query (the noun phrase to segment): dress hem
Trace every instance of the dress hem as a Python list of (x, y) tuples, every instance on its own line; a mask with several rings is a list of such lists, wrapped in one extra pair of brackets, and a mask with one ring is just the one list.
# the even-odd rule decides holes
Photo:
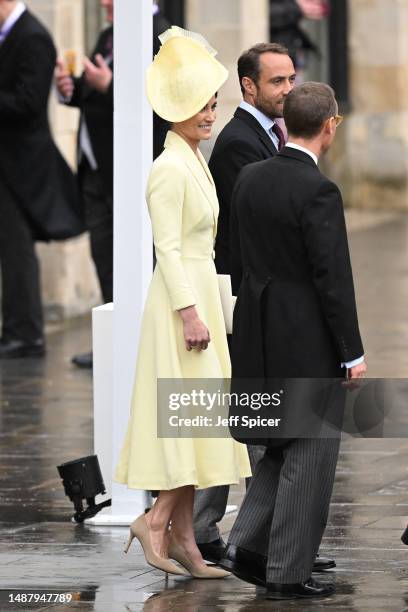
[(151, 484), (151, 481), (142, 483), (138, 482), (128, 482), (127, 480), (115, 478), (114, 482), (125, 485), (130, 489), (153, 491), (170, 490), (190, 485), (194, 486), (197, 489), (204, 489), (217, 486), (234, 485), (239, 484), (240, 480), (251, 476), (252, 474), (250, 470), (249, 472), (241, 475), (232, 481), (223, 479), (206, 483), (199, 483), (195, 477), (189, 477), (173, 483), (169, 487), (168, 483), (157, 483)]

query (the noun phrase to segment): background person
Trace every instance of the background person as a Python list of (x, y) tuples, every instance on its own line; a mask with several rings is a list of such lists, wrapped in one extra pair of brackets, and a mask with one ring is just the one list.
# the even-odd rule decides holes
[[(100, 0), (100, 4), (105, 10), (106, 20), (111, 24), (101, 32), (91, 58), (84, 58), (84, 71), (80, 78), (73, 77), (67, 70), (62, 60), (58, 60), (56, 74), (57, 88), (65, 104), (81, 110), (78, 132), (78, 178), (83, 204), (86, 223), (90, 237), (91, 254), (94, 262), (104, 303), (113, 302), (113, 80), (114, 68), (113, 64), (114, 36), (113, 26), (114, 12), (114, 0)], [(93, 364), (92, 352), (73, 356), (72, 363), (83, 368), (91, 368)]]
[(2, 326), (0, 344), (0, 358), (27, 357), (39, 357), (45, 355), (45, 346), (39, 263), (35, 251), (35, 240), (65, 239), (82, 233), (84, 227), (79, 217), (75, 178), (53, 141), (47, 117), (48, 99), (54, 71), (56, 52), (51, 36), (45, 28), (23, 3), (12, 0), (0, 0), (0, 250), (2, 310)]
[(287, 47), (291, 58), (298, 72), (306, 67), (307, 54), (311, 52), (319, 54), (319, 50), (304, 29), (300, 25), (303, 18), (314, 20), (320, 20), (327, 16), (329, 9), (327, 0), (269, 0), (270, 33), (269, 33), (271, 42), (279, 43)]

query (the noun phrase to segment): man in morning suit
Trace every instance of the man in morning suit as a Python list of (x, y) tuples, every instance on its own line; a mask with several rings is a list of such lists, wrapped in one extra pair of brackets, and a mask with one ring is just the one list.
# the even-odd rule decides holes
[[(286, 99), (283, 113), (290, 140), (279, 154), (272, 159), (248, 166), (240, 173), (233, 196), (231, 217), (232, 275), (233, 290), (239, 290), (234, 316), (234, 333), (232, 339), (232, 382), (248, 377), (259, 379), (289, 378), (298, 379), (354, 378), (362, 377), (366, 370), (358, 323), (342, 200), (338, 187), (319, 172), (317, 158), (330, 147), (341, 119), (333, 91), (329, 86), (318, 83), (304, 83), (293, 90)], [(327, 519), (339, 447), (339, 437), (304, 437), (267, 441), (266, 452), (258, 463), (230, 536), (222, 566), (243, 579), (266, 586), (270, 599), (328, 596), (334, 592), (334, 585), (320, 584), (310, 578)], [(289, 418), (294, 404), (286, 403), (283, 418)]]
[[(215, 265), (219, 274), (230, 274), (230, 204), (233, 190), (239, 173), (244, 166), (251, 163), (268, 159), (276, 155), (284, 145), (284, 134), (275, 120), (282, 117), (284, 100), (294, 85), (296, 74), (287, 49), (281, 45), (272, 43), (262, 43), (254, 46), (242, 54), (238, 61), (238, 74), (243, 100), (230, 121), (223, 129), (217, 139), (209, 162), (209, 166), (216, 185), (220, 208), (218, 227), (215, 249)], [(222, 558), (225, 548), (225, 544), (220, 536), (217, 524), (225, 514), (230, 486), (218, 486), (196, 492), (194, 510), (194, 524), (196, 539), (202, 555), (209, 561), (216, 562)], [(248, 449), (253, 472), (264, 451), (262, 447), (249, 445)], [(335, 567), (335, 560), (317, 556), (314, 570), (319, 571)]]
[(47, 111), (48, 99), (55, 66), (56, 51), (50, 34), (24, 4), (15, 0), (0, 0), (0, 257), (2, 288), (2, 329), (0, 341), (0, 358), (39, 357), (45, 355), (45, 349), (39, 266), (35, 251), (35, 240), (63, 239), (81, 233), (83, 228), (73, 208), (77, 202), (76, 184), (72, 173), (53, 141), (48, 122)]
[[(104, 303), (112, 302), (113, 298), (113, 70), (113, 38), (114, 0), (100, 0), (101, 6), (105, 9), (106, 19), (111, 25), (101, 32), (90, 60), (85, 57), (84, 64), (84, 72), (78, 79), (68, 73), (62, 61), (58, 61), (56, 75), (57, 87), (64, 103), (70, 106), (79, 108), (81, 112), (78, 133), (78, 177), (83, 203), (86, 223), (90, 234), (91, 255), (94, 262)], [(93, 364), (92, 352), (73, 356), (73, 363), (82, 368), (91, 368)]]
[[(233, 117), (220, 133), (215, 143), (209, 165), (216, 187), (220, 208), (215, 249), (215, 263), (218, 274), (230, 274), (230, 244), (229, 233), (231, 196), (239, 173), (243, 167), (250, 163), (267, 159), (274, 156), (284, 144), (284, 134), (274, 119), (282, 117), (284, 99), (294, 86), (296, 74), (292, 62), (285, 47), (276, 44), (260, 43), (242, 53), (238, 61), (238, 76), (243, 99)], [(225, 514), (230, 486), (226, 485), (202, 490), (196, 492), (194, 509), (194, 525), (197, 544), (203, 556), (209, 561), (216, 562), (222, 558), (226, 544), (220, 536), (217, 524)], [(249, 447), (249, 453), (252, 471), (263, 452), (259, 447)]]

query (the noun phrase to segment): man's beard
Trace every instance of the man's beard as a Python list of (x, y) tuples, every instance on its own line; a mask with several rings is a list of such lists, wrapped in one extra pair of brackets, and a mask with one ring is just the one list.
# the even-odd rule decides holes
[(258, 110), (271, 119), (282, 118), (283, 114), (282, 110), (277, 108), (276, 105), (267, 100), (261, 96), (258, 96), (255, 101), (255, 106)]

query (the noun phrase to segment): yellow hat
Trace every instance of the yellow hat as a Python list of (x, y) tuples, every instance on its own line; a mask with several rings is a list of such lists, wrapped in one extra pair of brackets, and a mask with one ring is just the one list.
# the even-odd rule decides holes
[(162, 46), (147, 71), (147, 97), (155, 112), (164, 119), (171, 122), (180, 122), (191, 118), (203, 108), (226, 80), (228, 76), (228, 72), (224, 66), (215, 59), (216, 52), (201, 35), (174, 26), (159, 36)]

